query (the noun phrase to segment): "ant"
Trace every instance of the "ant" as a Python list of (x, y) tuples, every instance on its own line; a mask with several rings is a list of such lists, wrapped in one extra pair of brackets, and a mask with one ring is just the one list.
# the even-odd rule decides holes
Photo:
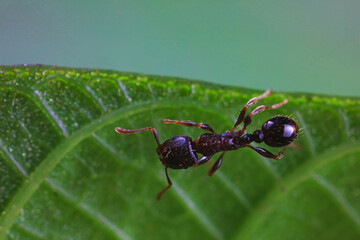
[[(172, 182), (169, 177), (167, 170), (168, 168), (177, 169), (186, 169), (190, 167), (196, 167), (209, 161), (215, 153), (222, 152), (218, 159), (212, 166), (208, 173), (211, 177), (221, 165), (224, 154), (229, 151), (244, 147), (251, 148), (263, 157), (270, 158), (277, 160), (283, 158), (284, 150), (280, 150), (276, 156), (266, 149), (250, 145), (251, 142), (259, 143), (263, 142), (269, 146), (274, 147), (283, 147), (292, 143), (297, 137), (299, 129), (295, 121), (288, 117), (282, 116), (278, 116), (268, 119), (262, 126), (261, 130), (257, 130), (250, 134), (244, 134), (247, 127), (252, 121), (251, 118), (267, 109), (274, 109), (285, 105), (288, 101), (286, 99), (279, 103), (271, 106), (266, 106), (262, 105), (255, 108), (252, 112), (245, 116), (247, 108), (257, 103), (259, 99), (266, 98), (271, 92), (270, 88), (261, 95), (250, 99), (240, 112), (234, 125), (231, 130), (221, 134), (217, 134), (210, 125), (203, 123), (197, 123), (190, 121), (184, 121), (163, 119), (161, 123), (179, 125), (187, 127), (196, 127), (203, 130), (211, 132), (203, 134), (194, 141), (188, 136), (176, 136), (171, 138), (160, 144), (156, 129), (152, 127), (148, 127), (140, 129), (130, 130), (117, 127), (115, 131), (120, 134), (132, 134), (144, 131), (152, 131), (158, 146), (156, 151), (161, 163), (165, 166), (165, 172), (168, 184), (162, 191), (157, 194), (157, 199), (160, 200), (164, 193), (172, 186)], [(237, 131), (234, 130), (243, 122), (243, 127)], [(204, 155), (199, 160), (197, 153)]]

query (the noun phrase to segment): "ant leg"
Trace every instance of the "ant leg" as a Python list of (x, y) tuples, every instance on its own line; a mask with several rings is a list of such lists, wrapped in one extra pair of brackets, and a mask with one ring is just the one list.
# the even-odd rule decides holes
[(242, 133), (244, 132), (246, 128), (251, 122), (251, 117), (262, 112), (267, 109), (275, 109), (280, 107), (288, 103), (288, 100), (286, 99), (285, 98), (282, 102), (275, 104), (271, 106), (267, 106), (263, 105), (259, 106), (256, 108), (250, 113), (246, 116), (243, 122), (244, 122), (244, 126), (243, 127), (240, 131)]
[(236, 121), (233, 127), (230, 131), (234, 131), (237, 126), (244, 121), (245, 113), (249, 106), (251, 106), (257, 103), (259, 99), (265, 98), (266, 97), (271, 94), (272, 90), (270, 89), (268, 89), (261, 95), (257, 97), (255, 97), (249, 100), (245, 106), (244, 104), (244, 106), (240, 112)]
[(211, 156), (205, 156), (201, 157), (193, 167), (197, 167), (198, 166), (206, 163), (210, 160), (213, 155), (209, 155)]
[(197, 123), (190, 121), (184, 121), (174, 120), (164, 119), (163, 118), (162, 123), (169, 124), (175, 124), (188, 127), (196, 127), (203, 130), (212, 132), (213, 134), (217, 134), (216, 133), (210, 125), (202, 123)]
[(167, 179), (168, 185), (168, 186), (164, 188), (161, 192), (158, 193), (156, 198), (158, 199), (156, 200), (161, 200), (162, 197), (165, 192), (172, 186), (172, 182), (169, 177), (168, 175), (167, 168), (166, 166), (165, 168), (165, 174)]
[(257, 147), (255, 147), (251, 145), (246, 145), (246, 147), (248, 147), (254, 150), (261, 155), (267, 158), (271, 158), (277, 160), (281, 159), (283, 157), (284, 153), (283, 149), (282, 151), (281, 151), (276, 155), (273, 154), (269, 151), (263, 148)]
[(158, 145), (160, 145), (158, 138), (158, 135), (156, 129), (151, 127), (142, 128), (142, 129), (129, 130), (118, 127), (116, 127), (115, 130), (117, 133), (122, 134), (132, 134), (140, 132), (145, 131), (151, 130), (153, 134)]
[(209, 170), (208, 175), (211, 176), (214, 174), (217, 169), (221, 166), (222, 160), (223, 157), (226, 152), (227, 151), (223, 151), (222, 153), (217, 160), (213, 165), (211, 169)]

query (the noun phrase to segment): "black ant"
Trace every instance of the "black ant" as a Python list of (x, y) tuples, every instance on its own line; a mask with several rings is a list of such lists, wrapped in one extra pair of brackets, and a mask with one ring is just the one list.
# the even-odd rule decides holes
[[(267, 97), (271, 92), (270, 88), (261, 95), (253, 98), (242, 108), (234, 125), (231, 130), (221, 134), (217, 134), (212, 127), (207, 124), (188, 121), (181, 121), (164, 119), (161, 123), (171, 124), (175, 124), (188, 127), (195, 127), (212, 132), (203, 134), (194, 141), (188, 136), (177, 136), (170, 138), (160, 145), (157, 132), (155, 128), (149, 127), (133, 130), (122, 129), (118, 127), (114, 130), (120, 134), (131, 134), (151, 130), (158, 145), (156, 152), (161, 162), (165, 167), (165, 172), (168, 184), (156, 197), (159, 201), (164, 193), (172, 186), (172, 182), (169, 178), (167, 168), (178, 169), (185, 169), (198, 166), (208, 162), (215, 153), (222, 152), (217, 160), (207, 174), (211, 177), (221, 165), (224, 154), (229, 151), (244, 147), (250, 148), (254, 150), (259, 154), (265, 157), (277, 160), (283, 157), (284, 151), (282, 150), (276, 156), (264, 148), (256, 147), (249, 144), (253, 141), (257, 143), (265, 142), (268, 146), (275, 147), (283, 147), (288, 145), (296, 139), (299, 130), (295, 121), (289, 117), (279, 116), (271, 118), (264, 123), (261, 130), (254, 131), (253, 134), (244, 134), (247, 127), (251, 122), (252, 116), (262, 112), (266, 109), (274, 109), (282, 106), (287, 103), (287, 99), (277, 104), (270, 106), (261, 105), (245, 116), (245, 113), (249, 106), (256, 104), (258, 100)], [(242, 129), (235, 131), (238, 125), (244, 123)], [(199, 160), (197, 153), (204, 155)]]

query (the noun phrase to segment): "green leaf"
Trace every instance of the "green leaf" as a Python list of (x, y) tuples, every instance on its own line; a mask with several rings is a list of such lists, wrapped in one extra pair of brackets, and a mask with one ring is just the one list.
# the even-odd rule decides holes
[[(284, 158), (278, 161), (262, 158), (249, 148), (226, 153), (221, 169), (211, 178), (207, 176), (208, 165), (178, 171), (169, 169), (169, 175), (175, 184), (159, 202), (155, 198), (156, 194), (167, 185), (163, 167), (156, 156), (156, 144), (150, 131), (132, 135), (120, 135), (113, 131), (115, 127), (133, 129), (152, 126), (157, 129), (161, 142), (175, 135), (188, 135), (196, 139), (202, 133), (201, 129), (161, 124), (160, 119), (191, 120), (210, 124), (218, 133), (230, 129), (243, 105), (252, 97), (263, 92), (235, 87), (229, 87), (181, 79), (98, 70), (72, 69), (37, 65), (33, 66), (0, 66), (0, 181), (0, 239), (208, 239), (360, 239), (360, 98), (350, 98), (304, 94), (275, 93), (265, 99), (261, 100), (261, 104), (271, 105), (288, 97), (289, 103), (283, 107), (256, 115), (248, 130), (252, 131), (261, 127), (262, 123), (272, 116), (279, 114), (292, 115), (303, 129), (296, 143), (300, 148), (287, 148)], [(279, 149), (272, 148), (275, 154)]]

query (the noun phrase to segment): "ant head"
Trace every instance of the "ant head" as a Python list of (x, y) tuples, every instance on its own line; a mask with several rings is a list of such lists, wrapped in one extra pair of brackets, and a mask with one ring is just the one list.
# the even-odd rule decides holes
[(288, 145), (293, 142), (296, 138), (298, 134), (299, 129), (296, 123), (293, 119), (286, 117), (282, 116), (278, 116), (270, 119), (263, 124), (262, 129), (263, 136), (264, 142), (268, 145), (272, 147), (282, 147)]

